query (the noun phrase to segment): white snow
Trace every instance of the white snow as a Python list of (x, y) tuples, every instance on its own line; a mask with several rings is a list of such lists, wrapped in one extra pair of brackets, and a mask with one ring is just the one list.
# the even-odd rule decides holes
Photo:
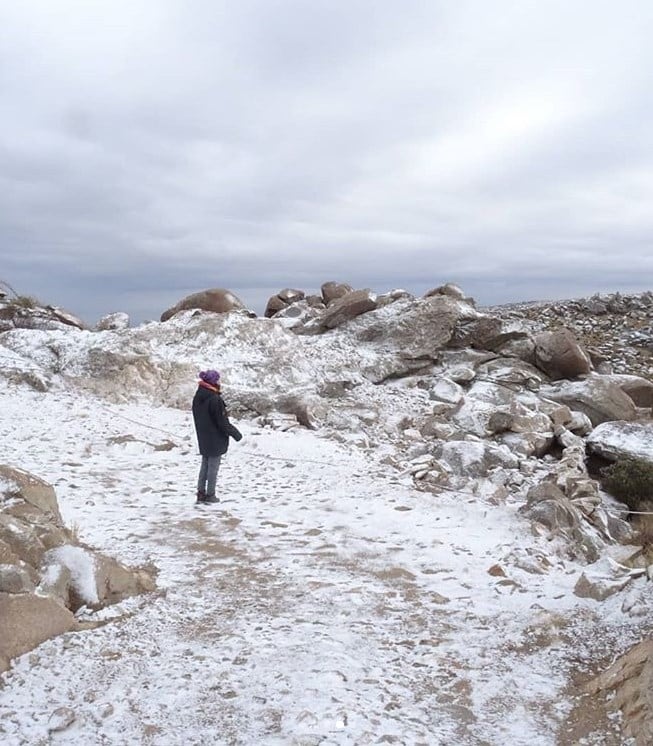
[(645, 459), (653, 464), (653, 423), (624, 422), (620, 421), (602, 423), (594, 429), (588, 438), (588, 443), (592, 444), (599, 452), (613, 454), (614, 457), (618, 456)]
[(99, 602), (95, 572), (96, 570), (93, 556), (80, 546), (65, 545), (51, 550), (46, 553), (44, 560), (47, 564), (58, 564), (69, 569), (71, 578), (71, 586), (85, 603), (96, 606)]
[[(497, 744), (553, 746), (572, 703), (567, 685), (583, 660), (625, 649), (637, 636), (644, 619), (627, 615), (618, 594), (599, 604), (572, 593), (583, 566), (560, 558), (557, 543), (533, 532), (512, 498), (495, 505), (480, 492), (422, 492), (381, 457), (416, 458), (420, 453), (402, 453), (398, 421), (429, 405), (428, 394), (400, 381), (364, 389), (370, 408), (379, 404), (386, 440), (366, 444), (377, 435), (334, 430), (334, 421), (350, 419), (346, 392), (334, 401), (330, 430), (282, 432), (245, 421), (237, 422), (245, 438), (231, 447), (218, 475), (219, 506), (193, 507), (198, 460), (189, 410), (195, 369), (211, 360), (223, 373), (227, 403), (232, 387), (311, 391), (323, 380), (363, 382), (359, 370), (369, 353), (336, 335), (309, 340), (289, 336), (279, 324), (256, 322), (269, 336), (259, 339), (253, 325), (234, 315), (220, 322), (187, 319), (133, 331), (5, 333), (3, 343), (56, 377), (47, 394), (0, 379), (2, 461), (26, 469), (54, 485), (66, 524), (75, 526), (82, 541), (127, 563), (155, 562), (162, 592), (134, 599), (84, 619), (114, 619), (98, 629), (66, 634), (19, 658), (5, 678), (0, 700), (0, 742), (5, 746), (40, 743), (193, 745), (208, 744)], [(183, 360), (188, 383), (171, 386), (170, 399), (187, 394), (185, 410), (159, 406), (153, 394), (156, 379), (125, 378), (124, 393), (132, 386), (141, 397), (127, 404), (107, 401), (66, 383), (66, 377), (87, 375), (87, 350), (135, 351), (136, 341), (149, 349), (162, 367)], [(68, 547), (57, 551), (89, 603), (94, 602), (89, 557)], [(652, 583), (637, 577), (629, 585), (633, 608), (653, 602)], [(267, 344), (278, 343), (280, 368), (269, 371)], [(537, 631), (554, 624), (559, 635), (546, 645)], [(65, 374), (52, 373), (55, 355), (64, 362)], [(500, 564), (505, 575), (490, 575), (488, 569)], [(193, 323), (193, 344), (186, 338)]]

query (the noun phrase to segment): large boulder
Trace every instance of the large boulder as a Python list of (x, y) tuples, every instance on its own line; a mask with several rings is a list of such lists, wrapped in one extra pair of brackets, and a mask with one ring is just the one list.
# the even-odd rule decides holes
[(368, 289), (351, 292), (332, 302), (325, 311), (320, 320), (321, 326), (327, 329), (331, 329), (337, 327), (350, 320), (362, 314), (376, 309), (377, 305), (376, 295)]
[(591, 362), (589, 356), (581, 347), (572, 332), (566, 328), (553, 331), (540, 333), (535, 336), (535, 364), (553, 380), (564, 379), (571, 379), (589, 373), (591, 369)]
[(264, 313), (265, 318), (270, 318), (279, 312), (287, 308), (293, 304), (303, 300), (306, 297), (304, 291), (290, 288), (285, 288), (275, 295), (271, 296), (268, 301)]
[(354, 291), (353, 288), (349, 285), (345, 283), (338, 283), (333, 281), (329, 281), (321, 285), (321, 293), (324, 304), (328, 305), (332, 302)]
[(611, 461), (615, 461), (622, 458), (634, 458), (643, 460), (653, 464), (653, 423), (615, 421), (604, 423), (596, 427), (589, 435), (586, 442), (589, 451)]
[(632, 648), (618, 659), (605, 671), (585, 685), (585, 691), (592, 695), (601, 695), (603, 701), (608, 701), (610, 710), (621, 712), (622, 731), (624, 738), (636, 746), (650, 746), (653, 742), (653, 640), (645, 640)]
[(637, 415), (637, 410), (631, 398), (623, 392), (619, 386), (610, 380), (610, 376), (604, 376), (593, 374), (581, 381), (569, 382), (565, 381), (541, 387), (539, 393), (543, 397), (568, 406), (572, 410), (579, 410), (588, 416), (594, 426), (610, 421), (619, 420), (634, 420)]
[(222, 288), (214, 288), (192, 294), (182, 299), (174, 306), (165, 311), (161, 316), (160, 320), (164, 322), (183, 310), (196, 309), (216, 313), (227, 313), (239, 310), (246, 310), (245, 306), (239, 298), (229, 290)]
[(405, 310), (394, 318), (387, 329), (387, 334), (403, 357), (412, 359), (425, 358), (438, 358), (438, 352), (447, 346), (452, 340), (457, 329), (466, 322), (484, 317), (468, 303), (448, 295), (437, 294), (425, 299), (414, 302)]

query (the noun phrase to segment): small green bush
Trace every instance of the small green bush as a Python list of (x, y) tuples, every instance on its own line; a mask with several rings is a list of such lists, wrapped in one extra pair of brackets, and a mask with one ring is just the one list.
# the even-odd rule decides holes
[(604, 489), (616, 498), (625, 503), (633, 511), (650, 509), (650, 504), (653, 499), (653, 464), (640, 459), (629, 458), (620, 460), (602, 470), (601, 475), (601, 482)]

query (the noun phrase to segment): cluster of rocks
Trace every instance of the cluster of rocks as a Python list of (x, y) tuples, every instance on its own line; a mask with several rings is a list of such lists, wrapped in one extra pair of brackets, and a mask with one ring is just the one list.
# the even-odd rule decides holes
[(528, 303), (516, 303), (492, 307), (485, 310), (517, 326), (525, 322), (529, 328), (545, 330), (563, 327), (571, 329), (592, 358), (594, 365), (602, 372), (632, 373), (653, 379), (653, 292), (647, 291), (639, 294), (598, 294), (586, 299)]
[[(89, 329), (82, 319), (64, 309), (57, 306), (41, 304), (33, 298), (19, 296), (10, 298), (5, 292), (0, 292), (0, 333), (16, 329), (25, 329), (50, 331), (83, 330)], [(103, 316), (93, 329), (99, 331), (127, 329), (130, 324), (129, 315), (123, 312), (116, 312)]]
[[(257, 418), (261, 425), (285, 430), (306, 426), (356, 447), (373, 450), (380, 446), (399, 477), (436, 496), (446, 490), (468, 493), (490, 503), (513, 500), (536, 533), (550, 540), (551, 550), (585, 562), (574, 592), (598, 602), (624, 591), (623, 612), (636, 618), (648, 613), (634, 589), (653, 574), (650, 554), (635, 552), (616, 561), (605, 558), (605, 547), (634, 540), (626, 508), (607, 496), (588, 470), (588, 457), (608, 462), (631, 457), (653, 463), (653, 374), (652, 363), (653, 294), (596, 296), (586, 300), (480, 308), (454, 284), (441, 285), (419, 299), (400, 289), (381, 295), (330, 281), (314, 296), (289, 287), (269, 298), (264, 318), (255, 318), (229, 290), (213, 289), (187, 297), (163, 314), (164, 322), (129, 330), (126, 315), (115, 314), (100, 321), (101, 335), (72, 333), (53, 335), (46, 345), (29, 345), (30, 354), (37, 355), (42, 382), (61, 373), (63, 359), (69, 381), (106, 396), (149, 397), (168, 405), (188, 407), (199, 365), (215, 358), (222, 374), (233, 415)], [(26, 348), (15, 323), (0, 339), (3, 349), (20, 366)], [(547, 558), (519, 556), (514, 563), (528, 572), (547, 572)], [(44, 589), (41, 566), (33, 566), (29, 582)], [(68, 591), (69, 613), (80, 600)]]
[[(319, 295), (306, 295), (304, 291), (286, 288), (269, 299), (265, 311), (265, 317), (283, 321), (288, 328), (299, 334), (317, 334), (336, 328), (357, 317), (401, 299), (414, 300), (414, 296), (403, 290), (394, 290), (379, 296), (370, 289), (354, 289), (350, 284), (328, 281), (321, 286)], [(462, 291), (451, 283), (431, 291), (426, 295), (447, 294), (460, 298), (464, 297)]]
[(8, 669), (10, 660), (32, 649), (47, 639), (71, 630), (85, 628), (75, 615), (83, 608), (97, 610), (137, 594), (154, 591), (155, 585), (155, 571), (151, 568), (129, 568), (81, 543), (62, 521), (54, 489), (34, 475), (6, 465), (0, 465), (0, 618), (3, 624), (0, 639), (0, 672)]
[(83, 321), (72, 314), (60, 308), (50, 305), (42, 306), (32, 299), (26, 298), (8, 298), (5, 293), (4, 297), (0, 297), (0, 333), (6, 331), (14, 329), (31, 329), (58, 330), (70, 328), (85, 329), (86, 327)]

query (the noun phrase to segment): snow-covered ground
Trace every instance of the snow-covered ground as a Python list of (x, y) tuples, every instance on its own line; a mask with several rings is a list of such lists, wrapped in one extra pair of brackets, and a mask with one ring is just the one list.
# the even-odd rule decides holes
[[(531, 746), (565, 743), (564, 722), (573, 702), (568, 687), (571, 675), (586, 660), (637, 639), (636, 623), (621, 613), (621, 598), (600, 603), (572, 595), (582, 566), (561, 560), (517, 512), (518, 503), (492, 505), (468, 493), (422, 493), (371, 453), (300, 429), (285, 433), (239, 422), (245, 438), (232, 446), (219, 474), (220, 505), (194, 507), (194, 484), (199, 463), (188, 410), (111, 403), (65, 390), (42, 393), (0, 381), (2, 461), (31, 471), (55, 485), (64, 519), (88, 543), (129, 563), (156, 563), (161, 594), (131, 600), (101, 613), (114, 621), (98, 629), (64, 635), (16, 661), (0, 692), (0, 741), (4, 744), (380, 744), (527, 744)], [(618, 743), (618, 737), (605, 731), (584, 743)], [(539, 573), (517, 568), (529, 564)]]

